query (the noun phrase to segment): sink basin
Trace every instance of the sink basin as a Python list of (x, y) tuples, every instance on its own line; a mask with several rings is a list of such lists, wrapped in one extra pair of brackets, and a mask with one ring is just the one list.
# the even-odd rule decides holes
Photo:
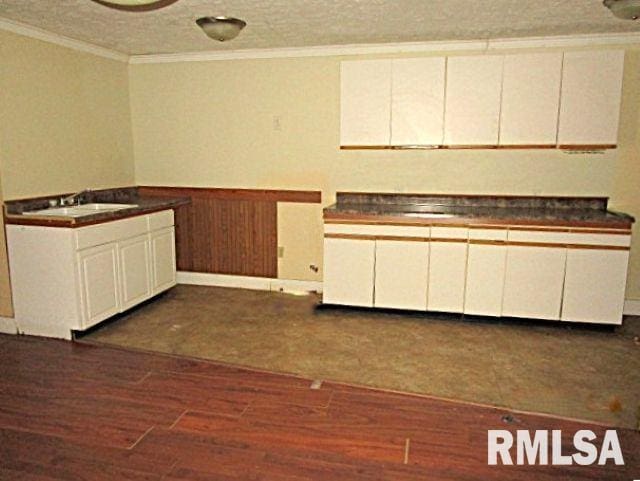
[(453, 217), (453, 215), (444, 213), (425, 213), (419, 212), (421, 213), (405, 213), (404, 215), (412, 217), (425, 218), (449, 218)]
[(91, 215), (101, 212), (108, 212), (137, 207), (137, 204), (96, 203), (92, 203), (76, 206), (51, 208), (34, 211), (30, 211), (24, 212), (24, 215), (50, 216), (61, 217), (79, 217)]
[(24, 215), (52, 216), (71, 217), (77, 217), (85, 215), (90, 215), (90, 212), (85, 210), (81, 210), (76, 207), (63, 207), (61, 208), (53, 208), (35, 211), (30, 211), (24, 212)]
[(90, 204), (85, 204), (73, 207), (79, 209), (97, 211), (103, 211), (107, 210), (107, 211), (124, 209), (129, 208), (137, 207), (137, 204), (128, 204), (106, 203), (88, 203)]

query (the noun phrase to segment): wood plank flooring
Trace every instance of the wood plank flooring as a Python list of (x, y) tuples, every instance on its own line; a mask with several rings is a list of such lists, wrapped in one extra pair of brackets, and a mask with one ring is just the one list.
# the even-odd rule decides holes
[[(250, 370), (197, 360), (27, 337), (0, 336), (0, 480), (277, 480), (290, 481), (317, 480), (346, 481), (395, 480), (552, 480), (556, 479), (629, 480), (640, 478), (640, 435), (637, 431), (617, 429), (627, 465), (598, 467), (487, 466), (486, 429), (563, 429), (565, 449), (577, 429), (593, 429), (600, 437), (606, 427), (430, 398), (392, 393), (328, 382), (313, 390), (310, 379)], [(514, 417), (512, 424), (501, 419), (509, 413)]]

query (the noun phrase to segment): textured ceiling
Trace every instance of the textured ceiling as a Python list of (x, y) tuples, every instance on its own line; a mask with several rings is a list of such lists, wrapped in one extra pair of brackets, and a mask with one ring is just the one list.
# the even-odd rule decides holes
[[(622, 32), (640, 32), (640, 22), (618, 20), (602, 4), (601, 0), (179, 0), (172, 5), (152, 12), (126, 12), (110, 9), (88, 0), (0, 0), (0, 16), (72, 38), (129, 54), (173, 53), (202, 51), (354, 44), (460, 40)], [(238, 38), (223, 44), (207, 38), (194, 22), (199, 16), (234, 16), (244, 19), (248, 25)]]

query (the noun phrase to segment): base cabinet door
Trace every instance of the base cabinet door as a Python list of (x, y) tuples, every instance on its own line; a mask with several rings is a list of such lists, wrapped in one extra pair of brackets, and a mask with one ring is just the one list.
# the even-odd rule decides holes
[(468, 249), (467, 245), (468, 229), (464, 228), (433, 227), (431, 232), (429, 277), (428, 310), (433, 311), (463, 313), (467, 263), (467, 255)]
[(147, 235), (143, 235), (118, 243), (118, 249), (120, 268), (121, 294), (121, 307), (123, 310), (133, 306), (143, 301), (151, 296), (150, 250), (150, 247)]
[(500, 316), (502, 311), (502, 303), (506, 258), (506, 245), (475, 244), (471, 243), (469, 246), (467, 268), (467, 278), (466, 283), (464, 313), (469, 314), (491, 316)]
[(565, 282), (564, 296), (561, 319), (565, 321), (616, 324), (621, 324), (622, 320), (627, 271), (629, 256), (628, 250), (568, 249)]
[(509, 245), (507, 249), (507, 254), (502, 316), (542, 319), (559, 320), (562, 301), (565, 270), (566, 248), (544, 247), (516, 246)]
[(419, 241), (401, 241), (380, 240), (376, 242), (375, 261), (375, 295), (374, 306), (382, 308), (392, 308), (416, 310), (426, 310), (429, 272), (429, 242)]
[(324, 272), (323, 303), (332, 304), (373, 307), (374, 274), (375, 250), (375, 240), (369, 240), (329, 238), (324, 239)]
[(112, 243), (83, 250), (78, 252), (78, 263), (82, 295), (83, 325), (85, 329), (119, 312), (118, 252), (116, 244)]
[(151, 288), (152, 294), (158, 293), (176, 284), (176, 265), (175, 242), (175, 232), (174, 227), (168, 228), (153, 232), (149, 235), (151, 250), (151, 272), (152, 284)]

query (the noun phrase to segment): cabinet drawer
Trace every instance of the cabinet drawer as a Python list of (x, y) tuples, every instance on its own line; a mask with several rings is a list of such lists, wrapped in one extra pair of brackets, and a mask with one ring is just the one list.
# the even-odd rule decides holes
[(324, 229), (326, 234), (339, 234), (361, 236), (398, 237), (407, 237), (430, 238), (430, 226), (395, 226), (383, 225), (361, 224), (325, 224)]
[(631, 236), (626, 234), (622, 235), (618, 234), (601, 234), (585, 233), (573, 232), (568, 235), (568, 244), (579, 245), (604, 246), (608, 246), (629, 247), (631, 243)]
[(627, 231), (621, 231), (621, 233), (596, 233), (590, 232), (570, 231), (568, 229), (563, 233), (560, 228), (556, 231), (540, 231), (510, 230), (508, 234), (508, 241), (513, 242), (540, 243), (545, 244), (584, 245), (593, 246), (611, 246), (626, 247), (630, 246), (631, 238)]
[(435, 240), (440, 239), (444, 240), (451, 239), (463, 240), (466, 241), (469, 235), (469, 229), (465, 227), (453, 227), (431, 226), (431, 238)]
[(153, 231), (168, 227), (174, 226), (174, 210), (166, 210), (164, 211), (158, 212), (151, 214), (147, 216), (148, 220), (148, 230)]
[(121, 220), (108, 222), (100, 224), (79, 228), (75, 231), (76, 237), (76, 248), (80, 250), (91, 247), (105, 244), (145, 234), (148, 230), (147, 217), (146, 215)]
[(469, 228), (469, 240), (499, 241), (507, 241), (507, 229), (500, 228), (496, 229), (486, 228), (488, 229), (480, 228)]

